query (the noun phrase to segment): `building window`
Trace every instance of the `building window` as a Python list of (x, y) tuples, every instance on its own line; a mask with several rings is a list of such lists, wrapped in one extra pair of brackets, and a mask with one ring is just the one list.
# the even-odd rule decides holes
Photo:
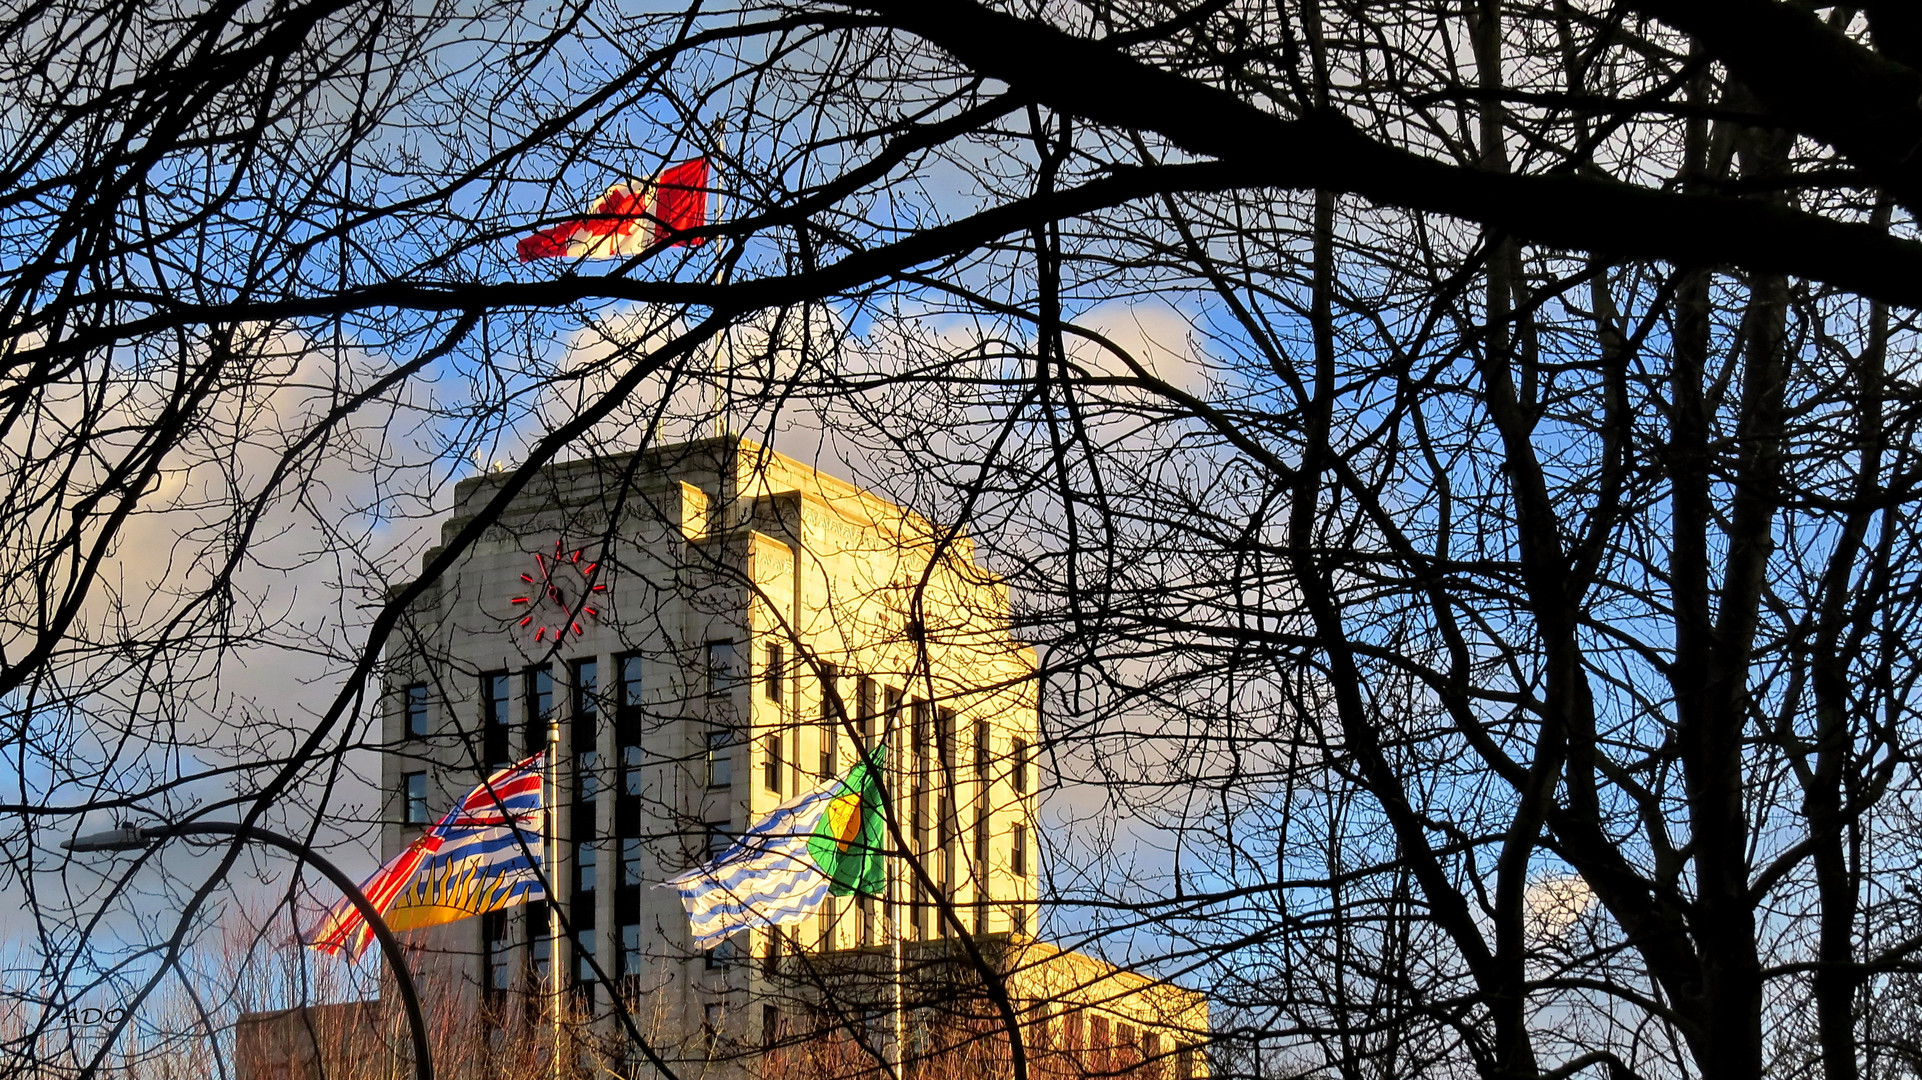
[(525, 729), (525, 748), (530, 755), (544, 750), (548, 744), (548, 726), (554, 711), (554, 686), (552, 672), (548, 666), (543, 665), (527, 670), (524, 674)]
[(766, 665), (763, 677), (764, 697), (778, 705), (783, 701), (785, 668), (785, 649), (780, 643), (770, 643), (767, 649)]
[(492, 770), (512, 763), (511, 749), (509, 743), (511, 724), (509, 700), (510, 682), (506, 672), (482, 673), (480, 680), (485, 764)]
[(784, 951), (785, 934), (778, 926), (767, 931), (765, 942), (765, 951), (763, 959), (763, 973), (771, 977), (778, 974), (780, 961)]
[(731, 640), (716, 640), (707, 642), (707, 694), (714, 696), (724, 695), (733, 691), (739, 683), (737, 644)]
[(626, 654), (616, 660), (621, 686), (618, 709), (622, 711), (639, 710), (642, 704), (643, 680), (643, 657), (637, 654)]
[(598, 661), (589, 659), (575, 662), (572, 669), (572, 699), (573, 711), (570, 723), (572, 744), (577, 751), (592, 750), (597, 746), (599, 713), (598, 682)]
[(577, 902), (590, 902), (591, 895), (597, 887), (597, 848), (591, 843), (576, 844), (575, 856), (576, 872), (576, 888), (581, 897)]
[(592, 803), (602, 789), (602, 783), (598, 753), (590, 750), (576, 754), (577, 800), (582, 803)]
[(955, 764), (957, 731), (956, 715), (952, 709), (942, 708), (937, 711), (936, 739), (938, 756), (944, 776), (952, 776)]
[(955, 801), (951, 794), (943, 793), (938, 796), (937, 831), (939, 851), (938, 869), (940, 884), (949, 891), (950, 897), (959, 877), (959, 868), (956, 864), (957, 829), (958, 823)]
[(1106, 1017), (1096, 1016), (1089, 1019), (1089, 1056), (1095, 1071), (1104, 1073), (1110, 1070), (1110, 1022)]
[(1175, 1052), (1175, 1080), (1195, 1080), (1197, 1073), (1197, 1052), (1194, 1045), (1178, 1045)]
[(1024, 934), (1028, 931), (1027, 922), (1027, 908), (1018, 905), (1009, 907), (1008, 913), (1009, 917), (1010, 931), (1016, 934)]
[(538, 980), (544, 981), (548, 978), (552, 951), (552, 942), (548, 933), (546, 904), (528, 905), (528, 917), (530, 932), (532, 968)]
[(855, 731), (859, 745), (856, 752), (864, 752), (872, 744), (873, 730), (872, 722), (875, 708), (876, 684), (869, 676), (863, 675), (856, 678), (856, 702)]
[(618, 690), (614, 700), (616, 743), (638, 746), (642, 743), (643, 701), (643, 658), (636, 654), (628, 654), (616, 658), (615, 662), (618, 681)]
[(1012, 830), (1011, 847), (1011, 871), (1017, 877), (1025, 877), (1028, 871), (1028, 831), (1025, 824), (1015, 824)]
[(988, 863), (990, 852), (991, 822), (991, 811), (985, 798), (977, 805), (974, 832), (975, 859), (982, 864), (984, 872)]
[(779, 1006), (769, 1004), (762, 1006), (762, 1035), (764, 1048), (771, 1049), (778, 1045), (782, 1037)]
[(621, 747), (622, 787), (622, 795), (638, 798), (643, 791), (642, 759), (641, 746), (629, 744)]
[(487, 957), (487, 996), (490, 1002), (498, 1005), (512, 985), (512, 973), (507, 911), (494, 911), (483, 914), (483, 943)]
[(705, 861), (710, 862), (715, 860), (733, 844), (734, 840), (730, 822), (710, 822), (707, 827)]
[(890, 686), (883, 690), (885, 706), (885, 718), (883, 728), (886, 737), (891, 740), (896, 739), (904, 718), (903, 714), (906, 706), (906, 693), (901, 689)]
[(718, 788), (732, 786), (733, 747), (735, 743), (733, 732), (725, 729), (709, 730), (706, 736), (706, 765), (707, 787)]
[(576, 976), (585, 1002), (589, 1009), (593, 1008), (594, 990), (597, 978), (592, 965), (597, 951), (597, 934), (591, 930), (584, 930), (578, 934), (575, 951), (576, 957)]
[(1015, 736), (1012, 740), (1011, 753), (1011, 785), (1016, 792), (1025, 793), (1028, 789), (1028, 765), (1029, 745), (1026, 739)]
[(423, 684), (412, 684), (405, 688), (406, 733), (410, 738), (421, 738), (427, 736), (429, 723), (427, 687)]
[(767, 749), (763, 764), (763, 782), (765, 789), (778, 795), (781, 790), (780, 778), (784, 747), (784, 739), (780, 730), (776, 729), (767, 739)]
[(926, 783), (917, 780), (913, 785), (910, 801), (909, 840), (912, 853), (917, 856), (926, 854), (928, 850), (928, 826), (927, 813), (928, 795)]
[(724, 1006), (718, 1003), (708, 1003), (703, 1006), (702, 1028), (707, 1052), (712, 1056), (720, 1036), (720, 1031), (724, 1021)]
[(427, 775), (424, 771), (402, 773), (405, 809), (405, 821), (409, 824), (429, 824), (428, 794)]
[(835, 925), (840, 905), (837, 898), (831, 895), (823, 901), (817, 912), (816, 919), (816, 928), (818, 932), (818, 947), (824, 951), (832, 950), (835, 946)]
[(621, 840), (621, 869), (623, 886), (636, 887), (642, 884), (642, 863), (643, 841), (637, 837), (628, 837)]
[(821, 664), (820, 730), (821, 730), (819, 775), (824, 779), (836, 775), (838, 771), (838, 739), (839, 711), (836, 706), (838, 670), (833, 664)]
[(590, 930), (584, 930), (578, 933), (575, 945), (578, 979), (583, 983), (592, 985), (597, 979), (593, 967), (593, 961), (597, 954), (598, 935)]
[(638, 922), (621, 925), (620, 932), (622, 946), (621, 971), (624, 976), (634, 977), (642, 974), (643, 959), (641, 952), (641, 926)]
[(923, 699), (915, 698), (911, 705), (911, 744), (913, 753), (916, 757), (924, 758), (929, 754), (931, 734), (932, 712), (929, 702)]
[(531, 669), (527, 674), (528, 711), (530, 720), (538, 720), (544, 723), (552, 717), (554, 706), (554, 686), (551, 668), (545, 665)]
[(973, 733), (974, 767), (975, 777), (978, 782), (985, 784), (990, 782), (989, 768), (991, 756), (990, 729), (985, 720), (975, 723)]
[(734, 938), (728, 937), (721, 940), (706, 950), (703, 957), (705, 970), (724, 970), (732, 963), (735, 953)]
[(1036, 1000), (1031, 1005), (1035, 1018), (1032, 1023), (1030, 1039), (1035, 1047), (1042, 1050), (1052, 1049), (1055, 1044), (1054, 1018), (1055, 1006), (1047, 1000)]
[(878, 915), (876, 902), (872, 896), (864, 893), (856, 893), (860, 943), (863, 947), (876, 945), (878, 936)]

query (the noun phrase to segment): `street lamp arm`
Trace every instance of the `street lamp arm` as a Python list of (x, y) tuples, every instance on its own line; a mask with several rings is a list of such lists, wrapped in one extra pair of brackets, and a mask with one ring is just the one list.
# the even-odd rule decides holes
[(304, 843), (252, 825), (223, 822), (192, 822), (143, 827), (127, 826), (66, 841), (61, 846), (73, 851), (136, 850), (178, 836), (224, 836), (241, 838), (284, 850), (312, 867), (338, 887), (363, 918), (379, 942), (411, 1025), (416, 1080), (433, 1080), (433, 1070), (425, 1023), (415, 982), (407, 969), (399, 942), (379, 912), (360, 889), (358, 883), (323, 856)]

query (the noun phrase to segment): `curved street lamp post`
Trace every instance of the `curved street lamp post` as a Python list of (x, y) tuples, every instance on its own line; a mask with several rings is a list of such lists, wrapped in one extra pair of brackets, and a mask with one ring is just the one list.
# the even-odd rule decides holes
[(407, 1013), (412, 1032), (416, 1080), (433, 1080), (433, 1070), (425, 1023), (415, 983), (407, 969), (398, 940), (355, 881), (321, 855), (299, 841), (251, 825), (217, 822), (195, 822), (147, 827), (125, 826), (64, 841), (62, 847), (76, 852), (144, 849), (178, 836), (218, 836), (237, 837), (285, 850), (313, 867), (339, 888), (368, 924), (380, 944), (395, 980), (397, 992)]

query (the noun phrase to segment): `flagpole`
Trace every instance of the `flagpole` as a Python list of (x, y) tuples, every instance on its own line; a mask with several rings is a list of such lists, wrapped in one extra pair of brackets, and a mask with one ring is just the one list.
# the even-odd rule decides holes
[[(722, 391), (722, 371), (725, 366), (731, 372), (733, 327), (723, 334), (722, 347), (728, 351), (728, 362), (724, 365), (717, 349), (710, 352), (710, 387), (714, 396), (716, 433), (719, 438), (731, 434)], [(718, 156), (713, 158), (717, 167), (710, 169), (711, 211), (708, 216), (709, 224), (719, 224), (723, 210), (723, 188), (718, 182)], [(723, 258), (724, 239), (716, 235), (714, 242), (711, 284), (719, 287), (723, 282), (725, 264)], [(725, 116), (716, 118), (710, 129), (716, 152), (724, 150)], [(745, 149), (746, 123), (744, 119), (741, 148)]]
[(899, 764), (906, 761), (906, 755), (899, 752), (902, 740), (896, 739), (894, 729), (900, 722), (899, 707), (889, 711), (889, 757), (894, 759), (895, 782), (887, 784), (889, 811), (894, 820), (896, 835), (902, 839), (899, 855), (886, 863), (887, 906), (892, 937), (892, 969), (894, 1038), (892, 1069), (893, 1080), (903, 1080), (906, 1025), (905, 1021), (903, 980), (904, 966), (904, 933), (896, 865), (906, 853), (906, 839), (909, 834), (900, 815), (899, 781), (905, 771)]
[(548, 796), (544, 801), (542, 845), (549, 889), (547, 911), (549, 950), (549, 1002), (552, 1032), (551, 1077), (556, 1080), (561, 1077), (561, 1019), (562, 989), (558, 922), (559, 886), (559, 841), (557, 828), (559, 800), (556, 759), (560, 741), (558, 720), (550, 714), (547, 730), (547, 753), (545, 757), (543, 782)]

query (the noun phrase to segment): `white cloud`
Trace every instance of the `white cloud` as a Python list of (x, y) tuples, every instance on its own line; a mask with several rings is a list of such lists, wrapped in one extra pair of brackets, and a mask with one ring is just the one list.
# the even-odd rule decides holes
[(1106, 339), (1106, 345), (1081, 337), (1069, 339), (1068, 355), (1095, 375), (1133, 377), (1129, 360), (1158, 380), (1193, 396), (1206, 396), (1210, 388), (1209, 364), (1194, 348), (1193, 325), (1177, 308), (1158, 300), (1103, 302), (1074, 321)]
[[(101, 587), (90, 595), (50, 669), (62, 688), (79, 692), (72, 709), (43, 708), (20, 720), (30, 732), (25, 770), (0, 772), (11, 801), (65, 806), (173, 782), (173, 790), (136, 808), (43, 821), (42, 845), (69, 831), (108, 827), (118, 818), (179, 817), (199, 803), (247, 792), (265, 773), (179, 784), (179, 779), (213, 767), (262, 767), (289, 753), (340, 692), (365, 643), (368, 620), (390, 582), (408, 577), (420, 549), (434, 538), (433, 510), (449, 470), (423, 389), (412, 380), (374, 398), (338, 423), (326, 419), (347, 395), (370, 386), (391, 369), (360, 350), (321, 348), (283, 329), (256, 328), (239, 340), (235, 374), (214, 396), (201, 423), (168, 456), (100, 568)], [(16, 501), (38, 483), (53, 498), (13, 543), (44, 545), (48, 529), (144, 434), (169, 387), (161, 374), (115, 367), (94, 399), (91, 446), (63, 448), (73, 469), (62, 474), (58, 437), (79, 432), (88, 386), (51, 386), (33, 431), (15, 427), (1, 451)], [(48, 851), (30, 905), (18, 878), (0, 879), (0, 933), (24, 932), (26, 923), (83, 916), (104, 892), (86, 886), (110, 861), (65, 867)], [(358, 750), (340, 760), (319, 836), (350, 871), (371, 868), (367, 825), (377, 811), (374, 755)], [(8, 655), (34, 640), (32, 582), (6, 586)], [(325, 765), (308, 770), (308, 784), (278, 808), (270, 823), (301, 833), (313, 822)], [(206, 864), (182, 849), (163, 860), (185, 882)], [(127, 917), (109, 917), (110, 935), (143, 935)], [(328, 745), (356, 740), (352, 715)], [(326, 437), (302, 450), (296, 444), (321, 425)], [(233, 880), (242, 891), (264, 887), (244, 872)], [(299, 465), (275, 479), (277, 468), (292, 453)], [(150, 874), (140, 888), (171, 892)]]

